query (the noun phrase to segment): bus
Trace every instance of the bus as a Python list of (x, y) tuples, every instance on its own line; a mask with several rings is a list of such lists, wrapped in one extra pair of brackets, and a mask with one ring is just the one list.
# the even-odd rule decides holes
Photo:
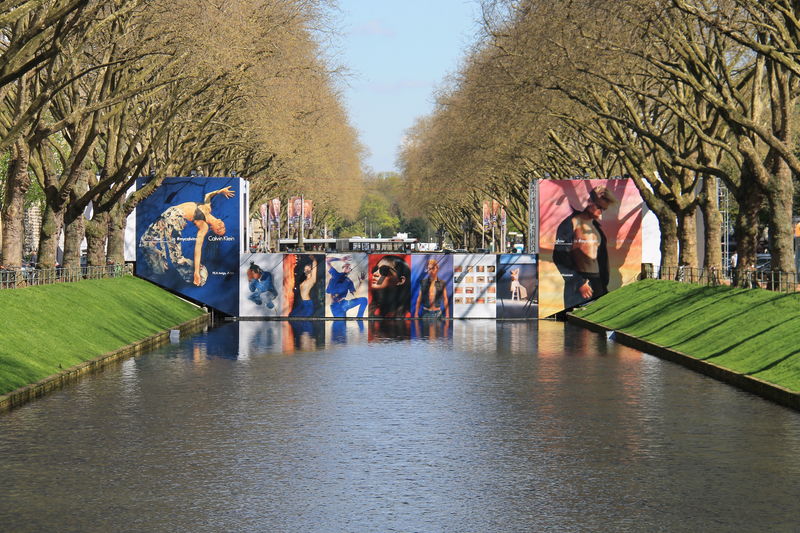
[[(305, 252), (354, 252), (377, 253), (408, 253), (417, 251), (418, 239), (403, 236), (388, 238), (373, 238), (355, 237), (343, 239), (332, 239), (308, 238), (303, 241)], [(279, 252), (299, 252), (297, 239), (279, 239)]]

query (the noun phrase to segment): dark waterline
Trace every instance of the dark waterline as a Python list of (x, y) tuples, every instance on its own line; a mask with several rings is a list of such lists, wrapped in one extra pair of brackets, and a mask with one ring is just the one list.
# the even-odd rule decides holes
[(800, 414), (569, 325), (552, 322), (455, 321), (444, 325), (396, 322), (231, 323), (135, 359), (0, 417), (0, 531), (288, 531), (418, 531), (422, 532), (555, 531), (797, 531), (800, 490)]

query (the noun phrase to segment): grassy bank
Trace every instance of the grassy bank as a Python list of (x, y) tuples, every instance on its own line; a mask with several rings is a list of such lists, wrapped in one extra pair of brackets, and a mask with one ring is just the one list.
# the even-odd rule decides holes
[(2, 314), (2, 328), (0, 332), (0, 395), (36, 382), (60, 371), (178, 325), (202, 314), (202, 310), (145, 281), (129, 276), (120, 278), (91, 280), (0, 291), (0, 307)]
[(780, 386), (793, 391), (800, 391), (800, 294), (785, 294), (756, 289), (750, 290), (730, 288), (725, 286), (711, 287), (660, 280), (644, 280), (616, 290), (573, 314), (614, 330), (618, 330), (662, 346)]

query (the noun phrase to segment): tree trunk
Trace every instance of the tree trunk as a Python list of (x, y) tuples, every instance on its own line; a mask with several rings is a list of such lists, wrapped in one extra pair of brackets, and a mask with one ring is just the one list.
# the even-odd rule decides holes
[(773, 168), (772, 178), (765, 192), (769, 207), (769, 236), (771, 259), (771, 269), (776, 271), (795, 272), (792, 217), (794, 186), (791, 169), (782, 158), (776, 158)]
[(694, 205), (685, 211), (678, 214), (678, 224), (679, 260), (679, 264), (688, 266), (694, 268), (698, 268), (697, 243), (696, 210)]
[(737, 200), (739, 204), (739, 210), (735, 223), (735, 231), (737, 243), (737, 252), (738, 258), (737, 262), (736, 275), (737, 284), (741, 285), (745, 281), (744, 272), (755, 268), (758, 240), (758, 214), (763, 201), (763, 194), (755, 180), (751, 179), (745, 180), (743, 177), (741, 186), (738, 192)]
[(678, 228), (676, 220), (673, 213), (669, 210), (662, 212), (655, 212), (659, 222), (660, 236), (660, 242), (661, 262), (659, 266), (668, 268), (677, 266), (678, 262)]
[(71, 216), (65, 217), (65, 231), (63, 261), (63, 267), (70, 268), (80, 266), (81, 252), (81, 246), (84, 236), (84, 224), (85, 220), (81, 212), (76, 216)]
[(701, 208), (704, 221), (704, 238), (705, 242), (704, 261), (704, 268), (708, 269), (715, 268), (719, 273), (722, 268), (722, 215), (719, 209), (718, 200), (718, 182), (716, 178), (708, 177), (703, 178), (703, 194), (704, 198), (701, 204)]
[(106, 262), (106, 242), (109, 224), (109, 214), (106, 212), (101, 212), (95, 211), (91, 220), (85, 221), (85, 234), (87, 242), (87, 264), (91, 266), (105, 266)]
[(24, 207), (25, 197), (30, 187), (31, 181), (29, 170), (30, 150), (25, 140), (18, 140), (14, 145), (5, 185), (4, 204), (2, 210), (2, 229), (3, 233), (2, 246), (2, 263), (7, 267), (21, 267), (23, 252), (24, 228)]
[(45, 207), (42, 219), (38, 253), (38, 263), (43, 268), (54, 268), (57, 262), (57, 249), (61, 233), (63, 229), (64, 215), (63, 210), (56, 211), (47, 203)]
[(106, 254), (107, 260), (115, 264), (120, 265), (125, 262), (124, 252), (125, 240), (125, 234), (127, 218), (118, 204), (112, 210), (109, 217), (108, 233), (107, 250)]
[[(80, 266), (81, 252), (81, 246), (85, 233), (85, 219), (83, 215), (83, 209), (78, 209), (74, 207), (67, 209), (64, 220), (65, 222), (65, 237), (63, 266), (68, 268)], [(79, 196), (87, 191), (88, 187), (86, 176), (82, 175), (70, 193), (71, 198), (70, 203), (74, 203), (78, 201)]]

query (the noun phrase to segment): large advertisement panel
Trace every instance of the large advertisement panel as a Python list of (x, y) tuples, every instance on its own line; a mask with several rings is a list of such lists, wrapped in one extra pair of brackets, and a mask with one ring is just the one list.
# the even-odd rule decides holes
[(410, 256), (405, 254), (371, 254), (369, 258), (370, 283), (369, 290), (369, 316), (385, 318), (409, 318), (411, 314), (411, 292), (410, 288), (411, 276)]
[(283, 310), (283, 254), (278, 254), (256, 253), (257, 254), (244, 254), (240, 257), (239, 274), (239, 288), (241, 297), (239, 304), (239, 317), (281, 317)]
[(497, 318), (537, 318), (537, 264), (533, 255), (513, 254), (503, 254), (499, 256), (496, 281), (497, 301)]
[(641, 268), (641, 247), (642, 199), (632, 180), (627, 179), (599, 180), (544, 180), (539, 182), (540, 244), (538, 316), (544, 317), (582, 305), (601, 296), (609, 291), (636, 280)]
[(496, 318), (496, 279), (497, 273), (496, 256), (489, 254), (455, 254), (453, 261), (453, 300), (454, 318)]
[[(141, 201), (137, 207), (136, 226), (136, 244), (137, 275), (192, 299), (202, 302), (227, 314), (236, 315), (238, 311), (240, 216), (240, 202), (242, 195), (242, 180), (238, 178), (186, 178), (168, 178), (148, 197)], [(139, 185), (144, 186), (144, 180), (140, 180)]]
[(453, 289), (452, 285), (453, 275), (453, 255), (436, 254), (424, 255), (411, 255), (411, 300), (412, 318), (453, 318)]
[(283, 315), (291, 318), (308, 317), (320, 318), (325, 316), (324, 308), (325, 298), (325, 254), (285, 254), (283, 258)]
[(368, 274), (369, 266), (367, 253), (353, 253), (351, 254), (329, 254), (325, 256), (326, 274), (325, 302), (326, 316), (330, 318), (365, 318), (368, 305)]

